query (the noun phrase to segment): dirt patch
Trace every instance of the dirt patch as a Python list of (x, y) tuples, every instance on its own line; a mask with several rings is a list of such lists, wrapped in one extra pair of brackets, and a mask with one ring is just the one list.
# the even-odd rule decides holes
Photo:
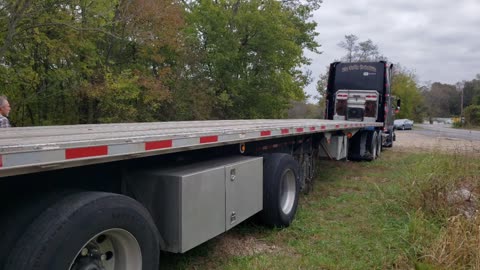
[(242, 235), (238, 233), (234, 232), (228, 232), (221, 236), (216, 240), (214, 251), (215, 256), (251, 256), (259, 254), (271, 254), (278, 253), (282, 252), (282, 248), (272, 244), (266, 242), (251, 235)]
[(412, 152), (421, 150), (422, 151), (436, 151), (449, 153), (456, 154), (469, 154), (476, 155), (480, 156), (480, 141), (469, 141), (465, 140), (442, 137), (433, 138), (428, 136), (417, 134), (409, 132), (396, 132), (396, 140), (394, 143), (394, 149), (397, 151), (401, 151)]

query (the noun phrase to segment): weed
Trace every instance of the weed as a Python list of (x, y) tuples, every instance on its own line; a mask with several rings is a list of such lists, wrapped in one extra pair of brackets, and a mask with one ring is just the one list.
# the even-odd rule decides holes
[(455, 216), (450, 218), (446, 227), (442, 231), (440, 235), (426, 253), (424, 261), (443, 269), (480, 269), (480, 215), (477, 214), (474, 218), (469, 218), (462, 215)]

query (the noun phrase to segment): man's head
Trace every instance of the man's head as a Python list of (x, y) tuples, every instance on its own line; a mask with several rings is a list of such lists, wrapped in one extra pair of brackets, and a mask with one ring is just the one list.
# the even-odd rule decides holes
[(4, 96), (0, 96), (0, 115), (2, 115), (6, 117), (8, 117), (10, 110), (10, 105), (6, 97)]

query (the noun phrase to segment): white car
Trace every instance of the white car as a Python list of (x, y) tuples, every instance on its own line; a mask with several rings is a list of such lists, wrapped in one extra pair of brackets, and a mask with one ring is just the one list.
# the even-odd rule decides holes
[(413, 120), (405, 119), (396, 119), (398, 120), (394, 120), (394, 128), (397, 129), (405, 130), (408, 129), (413, 129), (413, 125), (414, 121)]

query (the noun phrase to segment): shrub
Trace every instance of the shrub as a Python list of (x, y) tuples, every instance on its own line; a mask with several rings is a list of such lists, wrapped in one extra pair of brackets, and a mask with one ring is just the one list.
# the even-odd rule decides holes
[(474, 126), (480, 126), (480, 105), (471, 105), (466, 108), (464, 112), (465, 117), (465, 121), (467, 125)]

